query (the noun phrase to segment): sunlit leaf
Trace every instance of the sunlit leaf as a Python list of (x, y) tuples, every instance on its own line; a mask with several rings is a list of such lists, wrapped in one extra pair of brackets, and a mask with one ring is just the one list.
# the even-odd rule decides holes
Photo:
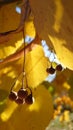
[[(72, 60), (73, 54), (72, 50), (69, 49), (72, 48), (73, 48), (72, 45), (73, 47), (72, 43), (73, 44), (71, 41), (69, 42), (63, 39), (61, 39), (57, 37), (53, 37), (49, 35), (49, 37), (53, 45), (56, 52), (57, 56), (61, 63), (63, 63), (64, 66), (72, 70), (73, 70), (73, 65)], [(69, 36), (68, 35), (68, 37), (69, 37)]]
[[(1, 34), (3, 32), (14, 30), (18, 27), (20, 20), (20, 15), (16, 12), (15, 8), (16, 10), (16, 1), (15, 3), (4, 5), (0, 8), (0, 30)], [(22, 33), (22, 32), (18, 33), (17, 33), (12, 36), (11, 39), (7, 39), (6, 42), (1, 43), (0, 46), (0, 59), (4, 58), (9, 55), (13, 53), (21, 47), (23, 41), (22, 40), (22, 36), (23, 38)]]
[(26, 68), (25, 67), (27, 77), (28, 85), (32, 87), (35, 87), (40, 83), (46, 78), (48, 74), (47, 74), (46, 70), (48, 63), (47, 59), (45, 58), (43, 48), (39, 45), (36, 47), (37, 48), (27, 54), (26, 57), (26, 66), (25, 64)]
[[(49, 65), (50, 63), (48, 64), (48, 62), (44, 55), (44, 52), (42, 46), (38, 45), (37, 46), (34, 50), (29, 52), (29, 53), (26, 54), (25, 63), (25, 69), (27, 78), (28, 86), (32, 87), (33, 88), (38, 86), (36, 85), (39, 85), (48, 75), (48, 73), (46, 71), (47, 65)], [(0, 68), (1, 66), (0, 79), (1, 88), (5, 88), (9, 90), (9, 89), (11, 86), (14, 80), (23, 70), (23, 58), (21, 59), (20, 60), (9, 63), (5, 64), (7, 65), (1, 65)], [(21, 81), (22, 83), (22, 80)]]
[[(65, 69), (64, 71), (58, 72), (56, 68), (55, 72), (56, 70), (56, 76), (54, 81), (50, 83), (44, 81), (49, 75), (46, 71), (47, 67), (51, 66), (52, 65), (55, 69), (57, 65), (53, 61), (51, 64), (47, 57), (45, 57), (44, 50), (40, 43), (42, 43), (40, 39), (45, 40), (46, 40), (48, 46), (46, 50), (51, 49), (49, 52), (53, 49), (53, 51), (55, 51), (58, 58), (63, 65), (64, 66), (72, 70), (73, 70), (73, 61), (72, 63), (73, 55), (73, 30), (72, 26), (73, 18), (73, 7), (72, 9), (73, 1), (71, 0), (70, 2), (66, 1), (58, 0), (52, 1), (46, 0), (31, 0), (27, 1), (23, 0), (24, 1), (18, 2), (13, 2), (9, 4), (0, 5), (0, 63), (1, 61), (0, 68), (0, 130), (47, 130), (48, 128), (49, 123), (53, 116), (53, 103), (52, 99), (57, 95), (60, 94), (60, 96), (63, 94), (69, 94), (73, 98), (72, 88), (73, 84), (73, 74), (71, 70)], [(25, 72), (26, 76), (24, 80), (24, 87), (26, 87), (26, 85), (31, 88), (28, 91), (28, 95), (29, 94), (31, 89), (34, 100), (34, 102), (30, 105), (26, 103), (19, 105), (14, 102), (10, 101), (8, 97), (10, 93), (12, 86), (14, 91), (17, 93), (22, 86), (23, 76), (23, 65)], [(3, 36), (8, 36), (6, 35), (10, 33), (6, 31), (9, 31), (16, 30), (17, 28), (17, 31), (8, 37), (2, 43), (3, 39)], [(63, 117), (63, 112), (62, 114), (62, 119), (64, 117), (66, 121), (69, 121), (69, 114), (65, 112)], [(31, 7), (31, 12), (29, 7), (30, 14), (26, 14), (27, 10), (25, 10), (25, 6), (29, 5), (32, 6)], [(26, 43), (27, 47), (23, 48), (24, 44), (23, 44), (25, 36), (29, 37), (29, 41), (26, 40), (27, 43)], [(20, 13), (16, 12), (16, 8), (20, 3)], [(32, 38), (36, 38), (33, 42), (29, 43), (30, 41)], [(73, 101), (70, 102), (71, 106), (72, 108), (73, 106)], [(55, 96), (52, 98), (50, 94), (51, 92), (52, 96), (55, 94)], [(24, 5), (20, 2), (27, 2)], [(22, 29), (24, 25), (24, 35)], [(25, 49), (25, 57), (23, 54)], [(9, 62), (7, 58), (11, 58), (9, 60)], [(17, 58), (15, 60), (15, 62), (13, 58)], [(26, 15), (26, 20), (24, 20)], [(27, 45), (28, 42), (29, 44)], [(27, 82), (26, 80), (27, 77)], [(65, 100), (68, 101), (70, 100)]]
[[(4, 65), (1, 65), (0, 68), (1, 72), (0, 70), (0, 89), (7, 90), (9, 94), (9, 90), (10, 91), (12, 85), (15, 80), (15, 78), (19, 77), (18, 76), (22, 71), (22, 59), (19, 60), (14, 62), (8, 63)], [(19, 80), (20, 82), (20, 79)], [(16, 87), (15, 86), (15, 88), (16, 88)]]
[(29, 20), (25, 22), (25, 29), (24, 27), (25, 31), (25, 35), (29, 36), (33, 38), (34, 38), (36, 33), (33, 21), (34, 20), (30, 19)]
[(73, 1), (72, 0), (67, 2), (63, 2), (60, 0), (56, 1), (58, 0), (53, 1), (53, 0), (50, 1), (46, 0), (46, 3), (45, 0), (43, 1), (36, 0), (34, 1), (35, 0), (30, 0), (30, 3), (34, 17), (34, 22), (36, 29), (37, 32), (42, 39), (46, 40), (47, 44), (52, 48), (54, 49), (56, 53), (58, 58), (64, 66), (72, 70), (73, 70), (73, 64), (72, 60), (73, 54), (73, 30), (72, 26), (73, 20), (72, 11), (73, 13), (73, 8), (70, 7), (73, 5)]
[[(25, 104), (17, 107), (12, 113), (8, 112), (10, 108), (10, 110), (11, 112), (11, 108), (12, 110), (14, 109), (10, 107), (12, 106), (12, 104), (11, 106), (12, 102), (1, 115), (1, 120), (5, 121), (4, 123), (0, 121), (0, 129), (6, 130), (5, 129), (5, 125), (7, 130), (12, 130), (13, 127), (14, 130), (16, 129), (21, 130), (19, 129), (30, 130), (28, 129), (33, 130), (31, 129), (39, 130), (37, 129), (42, 130), (44, 130), (47, 126), (50, 120), (52, 119), (53, 113), (52, 99), (51, 96), (47, 90), (43, 85), (38, 86), (35, 90), (34, 88), (33, 95), (35, 99), (35, 102), (31, 105), (29, 105)], [(2, 114), (6, 114), (7, 116), (7, 120), (2, 120), (4, 119), (2, 115)], [(11, 115), (9, 117), (9, 114)]]

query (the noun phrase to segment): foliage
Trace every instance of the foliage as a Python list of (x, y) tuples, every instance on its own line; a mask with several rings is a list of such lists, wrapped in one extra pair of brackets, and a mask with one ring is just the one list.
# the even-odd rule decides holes
[(38, 0), (34, 1), (35, 0), (30, 0), (30, 4), (33, 12), (34, 17), (34, 21), (36, 29), (38, 33), (41, 38), (46, 40), (47, 44), (52, 48), (53, 48), (57, 55), (61, 63), (68, 68), (72, 70), (73, 70), (73, 64), (72, 60), (73, 54), (73, 36), (72, 38), (73, 31), (72, 27), (73, 17), (69, 17), (72, 16), (72, 10), (71, 5), (73, 5), (73, 1), (72, 0), (67, 2), (62, 2), (62, 0), (58, 0), (57, 2), (57, 0), (53, 1), (53, 0), (50, 1), (46, 0), (46, 3), (45, 0), (42, 1), (44, 2)]
[[(5, 130), (5, 128), (9, 130), (14, 129), (12, 130), (18, 129), (18, 130), (22, 129), (27, 130), (25, 129), (30, 130), (28, 129), (33, 130), (31, 129), (35, 130), (33, 129), (38, 130), (36, 129), (42, 130), (40, 129), (44, 130), (46, 126), (47, 126), (49, 122), (52, 117), (53, 109), (52, 104), (52, 100), (51, 96), (48, 92), (43, 85), (38, 86), (34, 91), (33, 94), (34, 94), (35, 102), (31, 105), (26, 105), (26, 104), (19, 106), (13, 102), (7, 101), (7, 108), (5, 108), (3, 112), (2, 112), (0, 116), (1, 116), (1, 120), (3, 121), (0, 121), (0, 129), (3, 130), (1, 129)], [(50, 110), (51, 108), (51, 112)]]
[[(70, 128), (73, 124), (72, 125), (72, 120), (70, 120), (69, 124), (63, 122), (59, 122), (58, 118), (54, 120), (50, 123), (50, 121), (53, 117), (54, 113), (53, 103), (54, 95), (60, 96), (60, 97), (64, 94), (69, 95), (73, 101), (73, 88), (72, 90), (73, 82), (73, 72), (70, 70), (73, 70), (73, 64), (72, 60), (73, 56), (73, 38), (72, 33), (73, 35), (72, 20), (73, 22), (72, 8), (69, 7), (73, 5), (73, 0), (69, 1), (71, 2), (59, 0), (52, 1), (46, 0), (26, 0), (20, 1), (22, 0), (11, 0), (7, 0), (7, 2), (4, 0), (0, 0), (0, 130), (17, 130), (15, 129), (21, 130), (19, 129), (28, 130), (42, 130), (61, 129), (65, 128), (66, 130)], [(24, 83), (25, 87), (29, 87), (31, 91), (34, 98), (34, 103), (30, 105), (29, 105), (25, 103), (21, 105), (17, 105), (15, 102), (11, 102), (8, 98), (8, 96), (11, 90), (13, 84), (13, 90), (17, 92), (22, 86), (23, 84), (23, 75), (24, 77)], [(51, 62), (50, 57), (50, 55), (46, 58), (44, 51), (44, 44), (43, 46), (41, 40), (46, 40), (45, 48), (46, 48), (48, 54), (52, 53), (53, 55), (54, 53), (54, 61)], [(55, 70), (54, 75), (55, 73), (55, 77), (54, 79), (51, 83), (47, 81), (45, 81), (47, 77), (52, 76), (49, 71), (47, 72), (47, 68), (49, 69), (50, 68)], [(58, 64), (61, 65), (62, 69), (60, 72), (56, 69)], [(17, 11), (16, 13), (16, 8), (17, 6), (20, 10), (20, 15)], [(29, 41), (25, 42), (26, 37), (29, 37)], [(53, 62), (55, 61), (55, 57), (58, 57), (57, 62), (57, 63)], [(23, 73), (23, 69), (24, 67), (25, 74)], [(73, 112), (72, 114), (71, 112), (70, 119), (72, 116)]]

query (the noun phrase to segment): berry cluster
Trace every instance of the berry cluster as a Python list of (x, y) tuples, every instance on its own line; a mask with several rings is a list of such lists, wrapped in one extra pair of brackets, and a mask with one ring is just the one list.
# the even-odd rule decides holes
[(52, 64), (51, 67), (46, 69), (46, 72), (52, 74), (54, 74), (56, 70), (57, 71), (62, 71), (62, 69), (63, 69), (61, 64), (59, 64), (55, 67), (57, 68), (53, 68)]
[[(33, 102), (32, 90), (30, 88), (27, 89), (26, 87), (26, 89), (22, 88), (20, 88), (18, 92), (12, 91), (11, 91), (9, 95), (9, 99), (12, 101), (14, 101), (18, 104), (22, 104), (27, 103), (28, 104), (32, 104)], [(30, 90), (30, 94), (28, 93), (28, 89)]]
[(57, 117), (57, 116), (62, 114), (66, 111), (73, 112), (73, 102), (70, 98), (69, 96), (64, 95), (61, 97), (57, 97), (54, 101), (54, 118)]

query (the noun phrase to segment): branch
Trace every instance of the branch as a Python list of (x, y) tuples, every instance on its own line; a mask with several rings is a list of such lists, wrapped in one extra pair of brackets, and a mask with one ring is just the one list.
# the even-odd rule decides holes
[(20, 50), (20, 51), (13, 54), (7, 57), (0, 62), (0, 65), (3, 64), (11, 62), (17, 60), (23, 56), (24, 54), (24, 50), (26, 55), (29, 51), (31, 51), (36, 48), (38, 44), (40, 44), (41, 39), (37, 36), (36, 37), (31, 43), (26, 46), (24, 46), (26, 47)]

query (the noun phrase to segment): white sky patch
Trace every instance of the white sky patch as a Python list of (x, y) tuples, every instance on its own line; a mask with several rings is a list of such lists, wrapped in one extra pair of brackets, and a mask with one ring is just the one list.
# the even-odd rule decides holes
[(55, 57), (55, 55), (52, 51), (49, 57), (50, 62), (53, 62)]
[(42, 40), (41, 43), (43, 47), (45, 47), (46, 50), (50, 49), (49, 48), (49, 46), (47, 45), (45, 40)]
[(53, 74), (49, 74), (48, 76), (45, 80), (45, 81), (52, 82), (54, 80), (56, 76), (56, 72)]
[(43, 47), (45, 55), (45, 56), (49, 58), (50, 62), (54, 62), (53, 61), (55, 57), (55, 53), (51, 52), (51, 51), (46, 43), (46, 41), (44, 40), (42, 40), (41, 43)]
[(44, 50), (45, 54), (45, 56), (49, 58), (51, 53), (50, 49), (49, 51)]
[(16, 9), (15, 9), (17, 13), (21, 14), (21, 8), (17, 6), (16, 5)]
[(34, 38), (32, 38), (28, 36), (25, 37), (25, 42), (29, 44)]
[(65, 67), (58, 59), (56, 54), (50, 50), (48, 45), (47, 45), (45, 40), (42, 40), (41, 43), (46, 57), (49, 58), (50, 62), (54, 62), (58, 64), (62, 64), (62, 67), (65, 68)]

